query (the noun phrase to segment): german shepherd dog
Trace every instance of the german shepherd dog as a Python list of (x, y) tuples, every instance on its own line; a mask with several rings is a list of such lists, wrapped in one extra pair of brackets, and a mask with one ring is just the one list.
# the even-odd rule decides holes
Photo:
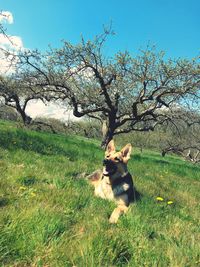
[(94, 187), (96, 196), (116, 202), (117, 206), (112, 213), (109, 219), (109, 223), (117, 223), (119, 216), (127, 212), (129, 204), (134, 200), (135, 192), (132, 177), (127, 169), (127, 164), (130, 157), (131, 152), (132, 148), (131, 144), (127, 144), (120, 152), (116, 152), (114, 142), (112, 139), (107, 146), (105, 153), (105, 158), (103, 161), (103, 170), (98, 170), (88, 176), (89, 180)]

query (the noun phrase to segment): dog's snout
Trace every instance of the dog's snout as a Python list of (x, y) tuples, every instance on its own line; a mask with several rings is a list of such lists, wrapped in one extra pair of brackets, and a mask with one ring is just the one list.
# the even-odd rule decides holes
[(109, 160), (108, 159), (104, 159), (103, 161), (103, 165), (107, 165), (109, 162)]
[(105, 159), (103, 161), (103, 166), (105, 166), (107, 168), (113, 168), (115, 164), (113, 164), (115, 163), (111, 161), (113, 160)]

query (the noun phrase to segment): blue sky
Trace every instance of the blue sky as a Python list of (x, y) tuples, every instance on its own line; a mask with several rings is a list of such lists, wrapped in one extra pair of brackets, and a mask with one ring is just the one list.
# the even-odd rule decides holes
[(118, 50), (128, 50), (134, 53), (140, 48), (144, 48), (149, 42), (156, 45), (159, 50), (165, 50), (168, 57), (193, 57), (200, 53), (200, 0), (114, 0), (103, 0), (99, 1), (93, 0), (31, 0), (27, 1), (23, 0), (0, 0), (0, 10), (10, 11), (14, 18), (14, 23), (5, 25), (9, 34), (19, 36), (22, 38), (24, 46), (28, 48), (38, 48), (45, 51), (50, 43), (54, 47), (60, 47), (62, 38), (74, 43), (79, 42), (81, 34), (87, 39), (92, 37), (97, 34), (102, 32), (103, 25), (108, 25), (112, 20), (113, 29), (117, 34), (109, 39), (106, 50), (109, 55), (115, 54)]

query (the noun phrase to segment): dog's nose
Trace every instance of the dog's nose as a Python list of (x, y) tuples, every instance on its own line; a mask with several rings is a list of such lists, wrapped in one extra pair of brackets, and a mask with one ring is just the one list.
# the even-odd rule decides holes
[(105, 159), (103, 161), (103, 165), (104, 165), (108, 164), (109, 160)]

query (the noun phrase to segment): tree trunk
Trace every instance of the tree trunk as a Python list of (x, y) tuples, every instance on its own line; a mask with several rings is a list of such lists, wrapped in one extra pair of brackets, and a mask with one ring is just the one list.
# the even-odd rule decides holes
[(27, 115), (23, 112), (21, 114), (24, 125), (29, 125), (31, 123), (32, 119), (31, 117)]
[(113, 138), (116, 127), (115, 128), (116, 124), (115, 122), (116, 116), (116, 112), (111, 112), (108, 117), (103, 120), (102, 129), (102, 137), (101, 148), (103, 148), (105, 150), (108, 144)]
[(109, 142), (113, 139), (114, 133), (114, 127), (108, 126), (106, 121), (104, 121), (102, 127), (102, 137), (101, 148), (103, 148), (105, 150)]
[(13, 98), (16, 104), (16, 107), (15, 108), (20, 115), (21, 115), (24, 125), (29, 125), (31, 123), (32, 119), (31, 117), (26, 114), (25, 110), (25, 106), (23, 107), (21, 107), (19, 98), (16, 94), (14, 97), (13, 95)]

